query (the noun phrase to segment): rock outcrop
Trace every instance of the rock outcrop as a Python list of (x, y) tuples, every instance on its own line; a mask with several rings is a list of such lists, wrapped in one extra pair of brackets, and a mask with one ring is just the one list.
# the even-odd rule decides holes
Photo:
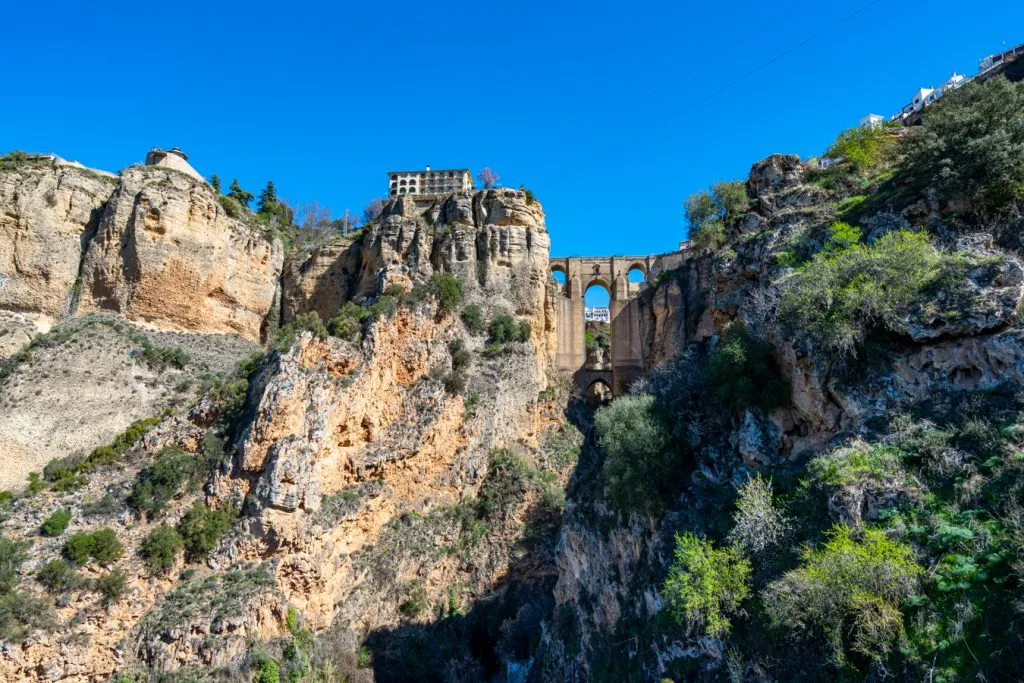
[(54, 167), (48, 164), (26, 162), (15, 170), (0, 172), (0, 309), (36, 315), (51, 322), (67, 314), (73, 303), (84, 248), (98, 227), (103, 210), (117, 183), (116, 179), (72, 167)]
[(82, 269), (83, 293), (79, 311), (113, 310), (132, 320), (144, 321), (168, 328), (206, 333), (235, 333), (252, 340), (260, 340), (269, 316), (276, 315), (275, 306), (278, 296), (278, 282), (283, 263), (283, 249), (279, 241), (226, 215), (209, 185), (181, 173), (160, 167), (132, 167), (124, 171), (85, 256)]

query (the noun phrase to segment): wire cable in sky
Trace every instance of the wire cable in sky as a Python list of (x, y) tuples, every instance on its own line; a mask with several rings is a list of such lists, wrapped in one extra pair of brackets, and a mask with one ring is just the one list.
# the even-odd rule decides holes
[[(698, 106), (727, 91), (733, 87), (791, 55), (807, 45), (875, 6), (881, 4), (885, 0), (872, 0), (862, 6), (812, 34), (778, 54), (705, 95), (681, 109), (667, 116), (659, 123), (639, 130), (633, 135), (621, 141), (614, 149), (620, 149), (626, 145), (634, 142), (645, 134), (662, 127)], [(578, 172), (592, 165), (607, 154), (594, 157), (557, 178), (556, 181)]]

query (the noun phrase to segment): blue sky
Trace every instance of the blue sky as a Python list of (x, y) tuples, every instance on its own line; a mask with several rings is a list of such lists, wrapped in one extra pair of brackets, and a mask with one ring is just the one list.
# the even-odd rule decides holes
[(888, 115), (902, 106), (917, 87), (938, 84), (954, 70), (973, 74), (979, 57), (1024, 41), (1024, 4), (1002, 3), (997, 13), (981, 11), (981, 4), (935, 1), (924, 6), (892, 0), (741, 2), (723, 3), (403, 3), (152, 3), (88, 2), (8, 3), (0, 13), (5, 45), (5, 82), (0, 95), (0, 150), (50, 151), (110, 171), (141, 161), (150, 146), (181, 146), (202, 173), (238, 179), (254, 193), (270, 178), (291, 201), (317, 200), (339, 215), (385, 192), (388, 169), (491, 166), (505, 185), (530, 187), (545, 206), (554, 255), (650, 253), (672, 250), (685, 235), (681, 204), (687, 195), (719, 179), (745, 178), (752, 163), (773, 152), (819, 154), (840, 130), (872, 111)]

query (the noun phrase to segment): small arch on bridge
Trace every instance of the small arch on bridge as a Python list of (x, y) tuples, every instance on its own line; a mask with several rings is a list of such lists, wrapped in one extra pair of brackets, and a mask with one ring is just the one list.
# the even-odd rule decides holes
[(629, 266), (627, 280), (632, 283), (646, 282), (648, 278), (648, 271), (645, 265), (639, 262), (636, 262)]
[(589, 407), (595, 408), (610, 401), (613, 396), (612, 389), (610, 385), (602, 379), (594, 379), (588, 386), (586, 392), (586, 402)]

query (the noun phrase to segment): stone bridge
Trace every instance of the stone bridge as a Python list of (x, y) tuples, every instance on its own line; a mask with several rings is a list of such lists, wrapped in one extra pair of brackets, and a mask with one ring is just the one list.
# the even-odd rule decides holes
[[(642, 317), (637, 297), (660, 272), (676, 267), (682, 263), (684, 251), (667, 254), (639, 256), (583, 257), (550, 258), (550, 271), (564, 273), (565, 279), (556, 302), (556, 343), (555, 364), (557, 369), (571, 373), (584, 395), (589, 395), (594, 384), (603, 383), (614, 396), (623, 393), (632, 381), (643, 374), (646, 367), (642, 330)], [(603, 286), (609, 292), (610, 332), (610, 367), (588, 368), (585, 344), (585, 291), (593, 285)], [(644, 276), (644, 282), (629, 282), (629, 272), (640, 270)]]

